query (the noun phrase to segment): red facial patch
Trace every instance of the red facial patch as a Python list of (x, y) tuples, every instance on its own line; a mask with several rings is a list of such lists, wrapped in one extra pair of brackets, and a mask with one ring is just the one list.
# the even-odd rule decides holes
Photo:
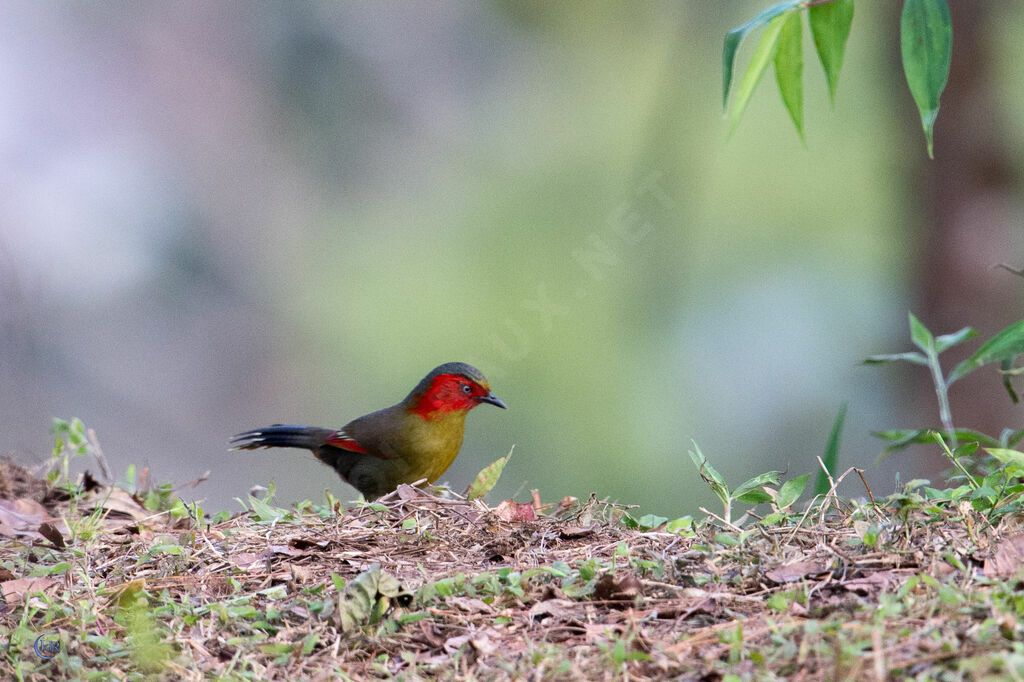
[(432, 413), (444, 413), (460, 410), (469, 410), (479, 404), (479, 398), (487, 395), (489, 391), (475, 382), (461, 375), (444, 374), (434, 377), (431, 384), (413, 407), (412, 412), (427, 420)]
[(336, 432), (328, 437), (324, 444), (341, 449), (357, 453), (368, 454), (368, 451), (361, 446), (354, 440), (340, 432)]

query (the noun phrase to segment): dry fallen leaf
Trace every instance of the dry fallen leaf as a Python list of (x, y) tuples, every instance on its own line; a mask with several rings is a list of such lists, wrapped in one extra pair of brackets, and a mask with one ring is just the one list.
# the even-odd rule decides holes
[(642, 594), (642, 584), (634, 575), (628, 575), (618, 581), (612, 573), (606, 573), (597, 580), (594, 587), (594, 599), (604, 601), (630, 601)]
[(807, 560), (794, 562), (784, 566), (780, 566), (765, 573), (766, 577), (778, 584), (797, 581), (806, 577), (820, 574), (827, 571), (826, 565), (821, 560)]
[(537, 517), (532, 503), (517, 503), (510, 498), (499, 503), (493, 510), (500, 519), (507, 521), (536, 521)]
[(50, 523), (43, 523), (38, 527), (38, 532), (55, 546), (59, 549), (65, 548), (66, 544), (63, 535)]
[(6, 581), (0, 584), (0, 591), (2, 591), (4, 600), (9, 604), (21, 603), (27, 595), (38, 592), (44, 592), (56, 586), (58, 582), (50, 578), (41, 577), (39, 578), (23, 578)]
[(490, 614), (495, 611), (492, 607), (478, 598), (449, 596), (445, 600), (447, 604), (453, 606), (466, 613), (473, 614)]
[(122, 514), (137, 522), (151, 517), (155, 514), (148, 510), (131, 494), (119, 488), (101, 488), (93, 491), (86, 496), (83, 501), (83, 507), (87, 509), (104, 509), (116, 514)]
[(1024, 564), (1024, 534), (1009, 537), (999, 541), (995, 554), (986, 558), (984, 564), (984, 572), (987, 577), (1013, 577), (1019, 572)]

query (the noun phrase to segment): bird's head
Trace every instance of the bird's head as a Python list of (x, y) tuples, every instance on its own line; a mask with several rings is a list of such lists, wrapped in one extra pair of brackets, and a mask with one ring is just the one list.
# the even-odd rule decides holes
[(465, 363), (452, 362), (439, 365), (424, 377), (404, 401), (410, 412), (414, 413), (426, 420), (436, 420), (454, 412), (465, 413), (481, 403), (488, 403), (506, 409), (505, 403), (492, 393), (486, 379), (478, 369)]

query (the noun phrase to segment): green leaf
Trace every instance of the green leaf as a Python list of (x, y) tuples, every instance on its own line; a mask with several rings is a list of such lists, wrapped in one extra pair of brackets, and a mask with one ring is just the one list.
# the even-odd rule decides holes
[(774, 62), (776, 78), (780, 94), (802, 141), (804, 141), (803, 122), (803, 107), (802, 78), (803, 65), (802, 48), (802, 20), (800, 12), (792, 12), (784, 22), (781, 32)]
[(637, 522), (641, 530), (649, 530), (655, 528), (668, 521), (667, 517), (658, 516), (653, 514), (646, 514), (638, 519)]
[(732, 498), (755, 504), (770, 501), (772, 497), (759, 488), (768, 485), (777, 485), (781, 476), (781, 472), (775, 471), (770, 471), (758, 475), (746, 481), (738, 486), (732, 493)]
[[(828, 439), (822, 460), (829, 472), (834, 475), (838, 467), (839, 441), (845, 419), (847, 408), (847, 402), (841, 404)], [(816, 477), (815, 490), (815, 495), (826, 494), (831, 487), (828, 477), (824, 471), (820, 471)]]
[(1013, 464), (1024, 469), (1024, 453), (1017, 450), (1001, 448), (984, 448), (988, 453), (1004, 464)]
[(767, 23), (784, 12), (797, 6), (801, 0), (786, 0), (767, 7), (750, 20), (728, 32), (724, 40), (723, 49), (723, 110), (726, 106), (731, 83), (736, 52), (742, 40), (751, 32)]
[(739, 86), (731, 113), (729, 134), (733, 134), (754, 90), (764, 74), (765, 70), (775, 54), (782, 28), (788, 18), (784, 16), (777, 16), (769, 22), (763, 33)]
[(853, 0), (837, 0), (833, 2), (817, 4), (809, 8), (809, 22), (816, 49), (828, 82), (830, 101), (833, 106), (840, 72), (843, 61), (846, 43), (851, 29), (854, 10)]
[(303, 640), (301, 652), (304, 655), (309, 655), (317, 645), (320, 636), (318, 632), (313, 632), (305, 637)]
[(934, 349), (934, 338), (932, 334), (912, 313), (908, 313), (911, 336), (913, 343), (919, 348), (927, 353)]
[(966, 327), (956, 332), (938, 336), (935, 340), (935, 344), (936, 352), (940, 353), (955, 345), (956, 345), (967, 339), (977, 336), (977, 332), (970, 327)]
[(919, 110), (926, 139), (928, 155), (933, 159), (933, 129), (939, 108), (939, 100), (948, 78), (952, 46), (952, 28), (949, 10), (945, 0), (905, 0), (901, 18), (901, 47), (904, 70), (910, 90)]
[(1000, 371), (1002, 375), (1002, 382), (1012, 401), (1015, 404), (1019, 402), (1019, 398), (1011, 383), (1012, 377), (1024, 374), (1024, 367), (1013, 368), (1014, 358), (1006, 358), (1000, 364)]
[(973, 355), (956, 366), (950, 374), (948, 381), (950, 383), (991, 362), (1001, 362), (1014, 357), (1024, 352), (1024, 320), (1020, 320), (1004, 329), (983, 344)]
[(692, 440), (694, 450), (689, 450), (689, 455), (702, 478), (709, 486), (717, 497), (726, 505), (730, 498), (729, 490), (723, 478), (711, 465), (701, 451), (696, 442)]
[(870, 356), (863, 361), (864, 364), (879, 364), (900, 361), (905, 361), (923, 365), (928, 365), (928, 361), (926, 357), (916, 352), (904, 352), (906, 353), (877, 355)]
[(339, 607), (336, 615), (337, 623), (342, 632), (348, 632), (367, 622), (376, 622), (384, 612), (392, 603), (407, 595), (402, 589), (396, 578), (382, 571), (379, 563), (374, 563), (368, 569), (351, 580), (346, 584), (339, 598)]
[(261, 522), (277, 522), (285, 519), (288, 515), (288, 511), (283, 509), (273, 507), (262, 500), (249, 494), (248, 498), (250, 507), (257, 520)]
[(968, 457), (974, 454), (979, 449), (979, 442), (971, 441), (962, 444), (952, 450), (953, 458)]
[(771, 502), (773, 501), (773, 497), (761, 488), (748, 490), (738, 494), (734, 494), (734, 499), (741, 501), (748, 504), (759, 504)]
[(775, 505), (780, 509), (785, 509), (792, 505), (799, 497), (803, 491), (809, 478), (810, 474), (808, 473), (790, 480), (783, 484), (779, 490), (775, 500)]
[[(934, 430), (922, 429), (894, 430), (878, 432), (872, 432), (873, 436), (890, 442), (883, 454), (902, 450), (914, 444), (934, 443)], [(997, 439), (980, 432), (968, 429), (955, 429), (956, 439), (961, 442), (976, 441), (984, 447), (999, 447), (1000, 443)], [(951, 440), (950, 433), (943, 431), (937, 431), (947, 441)]]
[(665, 532), (674, 533), (689, 530), (693, 525), (693, 520), (691, 516), (684, 516), (668, 522), (665, 527)]
[(480, 471), (469, 487), (467, 493), (467, 499), (472, 500), (483, 497), (493, 489), (512, 453), (511, 449), (509, 454), (500, 458)]

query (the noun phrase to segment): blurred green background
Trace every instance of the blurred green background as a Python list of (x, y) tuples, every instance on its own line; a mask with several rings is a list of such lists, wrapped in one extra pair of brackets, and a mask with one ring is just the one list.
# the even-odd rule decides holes
[[(0, 8), (0, 72), (3, 80), (0, 233), (0, 450), (31, 463), (49, 454), (51, 416), (80, 417), (95, 430), (116, 473), (132, 462), (151, 467), (150, 479), (183, 483), (211, 469), (211, 478), (192, 493), (210, 509), (229, 508), (253, 486), (275, 480), (282, 501), (355, 493), (307, 453), (291, 450), (228, 452), (229, 435), (275, 422), (334, 426), (397, 401), (434, 365), (455, 359), (479, 366), (510, 410), (479, 409), (470, 417), (464, 449), (445, 479), (461, 491), (479, 469), (516, 446), (493, 500), (538, 489), (544, 501), (595, 493), (673, 517), (713, 503), (686, 455), (691, 437), (733, 484), (769, 468), (797, 475), (813, 470), (841, 402), (850, 402), (840, 464), (866, 467), (877, 496), (892, 491), (895, 477), (935, 476), (936, 460), (925, 449), (872, 465), (882, 447), (870, 430), (934, 425), (938, 419), (927, 379), (907, 369), (859, 366), (865, 355), (907, 350), (906, 313), (911, 309), (938, 334), (970, 324), (989, 334), (1021, 317), (1021, 280), (991, 265), (1024, 261), (1019, 176), (1024, 163), (1024, 85), (1020, 41), (1024, 9), (1018, 2), (954, 11), (953, 71), (936, 128), (936, 161), (928, 163), (917, 117), (898, 62), (898, 7), (858, 2), (834, 111), (808, 37), (805, 43), (806, 148), (795, 133), (768, 75), (731, 140), (721, 110), (721, 38), (767, 2), (697, 3), (213, 3), (5, 3)], [(1000, 391), (994, 370), (957, 395), (968, 425), (997, 431), (1021, 414)]]

